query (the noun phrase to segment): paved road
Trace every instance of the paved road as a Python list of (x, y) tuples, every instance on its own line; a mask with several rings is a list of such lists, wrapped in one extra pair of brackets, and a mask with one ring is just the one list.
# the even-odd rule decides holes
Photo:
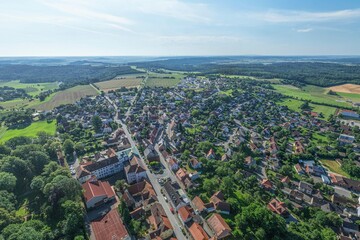
[[(187, 238), (183, 233), (180, 227), (180, 224), (176, 218), (172, 213), (170, 210), (170, 206), (169, 206), (161, 192), (161, 187), (157, 179), (156, 175), (155, 175), (150, 172), (141, 155), (139, 157), (139, 163), (146, 171), (149, 180), (153, 186), (157, 196), (159, 202), (163, 207), (167, 216), (168, 216), (169, 220), (173, 227), (174, 232), (178, 240), (179, 239), (187, 239)], [(128, 130), (127, 126), (121, 121), (118, 119), (117, 106), (107, 97), (105, 98), (115, 107), (116, 113), (114, 119), (114, 121), (121, 125), (123, 130), (127, 137), (133, 149), (137, 149), (136, 144)]]
[[(161, 187), (155, 174), (151, 173), (145, 163), (141, 155), (139, 159), (139, 163), (142, 167), (146, 169), (147, 177), (148, 175), (149, 180), (153, 186), (157, 196), (159, 202), (163, 207), (174, 229), (175, 236), (179, 239), (187, 239), (183, 233), (182, 232), (180, 226), (180, 224), (176, 218), (172, 213), (170, 210), (170, 206), (169, 206), (161, 192)], [(131, 136), (125, 124), (118, 120), (116, 121), (120, 123), (130, 143), (133, 148), (136, 148), (136, 145)]]

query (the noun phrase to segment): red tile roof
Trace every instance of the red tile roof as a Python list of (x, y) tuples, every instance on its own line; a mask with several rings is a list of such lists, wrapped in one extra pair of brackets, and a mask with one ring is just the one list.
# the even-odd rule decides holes
[(192, 200), (192, 202), (195, 206), (198, 211), (201, 212), (205, 209), (205, 205), (201, 198), (197, 196)]
[(178, 213), (181, 219), (185, 222), (190, 218), (191, 218), (191, 213), (188, 206), (184, 206), (178, 209)]
[(268, 179), (263, 179), (261, 183), (261, 185), (267, 189), (271, 189), (273, 186), (270, 180)]
[(107, 198), (111, 198), (115, 196), (115, 194), (109, 183), (106, 181), (100, 181), (96, 179), (92, 178), (83, 184), (82, 186), (85, 191), (84, 190), (84, 195), (85, 199), (87, 202), (91, 200), (92, 198), (100, 196), (106, 196)]
[(280, 215), (287, 213), (287, 210), (285, 206), (285, 203), (281, 202), (276, 199), (272, 199), (268, 204), (267, 207), (268, 205), (268, 207), (271, 211)]
[(221, 239), (231, 235), (231, 229), (229, 226), (221, 216), (220, 214), (214, 213), (207, 221), (210, 226), (214, 231), (216, 236), (217, 236), (217, 239)]
[(189, 227), (189, 231), (194, 240), (208, 240), (209, 238), (207, 234), (201, 226), (196, 222), (195, 222)]
[(125, 239), (130, 236), (129, 235), (118, 213), (117, 209), (113, 209), (107, 214), (101, 218), (91, 222), (91, 227), (96, 240), (118, 240)]

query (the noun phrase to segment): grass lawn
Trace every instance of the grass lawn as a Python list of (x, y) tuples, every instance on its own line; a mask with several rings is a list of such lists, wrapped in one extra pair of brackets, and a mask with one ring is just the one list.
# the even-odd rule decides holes
[(348, 174), (343, 170), (342, 170), (340, 165), (334, 160), (320, 160), (320, 161), (324, 167), (326, 167), (332, 172), (348, 177), (350, 177), (349, 174)]
[(55, 120), (49, 123), (46, 121), (40, 121), (32, 123), (31, 125), (25, 128), (21, 129), (16, 129), (0, 130), (0, 132), (4, 132), (3, 133), (0, 137), (0, 143), (3, 143), (12, 138), (18, 136), (20, 136), (35, 137), (37, 133), (43, 131), (49, 134), (50, 134), (54, 135), (56, 130), (56, 124)]
[[(311, 102), (310, 107), (313, 109), (311, 110), (318, 113), (322, 113), (324, 117), (324, 119), (328, 119), (330, 115), (335, 113), (336, 108), (334, 107), (327, 106), (316, 104), (312, 104)], [(301, 108), (300, 108), (303, 103), (303, 101), (287, 98), (289, 99), (284, 99), (283, 101), (279, 101), (277, 102), (279, 105), (286, 106), (291, 110), (298, 112), (301, 112)]]
[(172, 87), (178, 84), (185, 75), (181, 73), (176, 72), (164, 73), (155, 73), (151, 72), (150, 71), (149, 76), (146, 82), (146, 86), (151, 87)]
[(281, 93), (288, 96), (295, 97), (305, 100), (310, 100), (317, 103), (323, 103), (332, 104), (341, 107), (351, 107), (352, 105), (351, 103), (347, 102), (346, 103), (346, 99), (340, 96), (332, 95), (327, 94), (328, 90), (324, 88), (310, 85), (307, 85), (301, 89), (293, 86), (291, 85), (273, 85), (277, 92)]
[(329, 141), (327, 137), (318, 133), (314, 133), (312, 136), (311, 140), (317, 145), (328, 145), (329, 143)]
[(224, 94), (228, 96), (232, 97), (232, 93), (233, 91), (234, 90), (230, 89), (225, 91), (220, 91), (219, 94)]
[(145, 76), (144, 74), (135, 74), (131, 75), (126, 75), (117, 77), (114, 79), (107, 81), (99, 82), (95, 83), (96, 86), (102, 90), (106, 92), (123, 87), (135, 87), (140, 85), (142, 81)]
[(6, 86), (20, 89), (24, 89), (29, 95), (34, 96), (38, 95), (39, 93), (43, 91), (56, 89), (58, 87), (57, 82), (37, 83), (20, 83), (19, 79), (15, 81), (4, 82), (0, 82), (0, 87)]

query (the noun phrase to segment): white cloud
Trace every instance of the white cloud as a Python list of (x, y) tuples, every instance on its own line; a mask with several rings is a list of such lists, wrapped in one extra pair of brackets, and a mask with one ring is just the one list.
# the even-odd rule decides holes
[(108, 26), (125, 31), (131, 32), (132, 31), (127, 27), (134, 24), (133, 20), (119, 16), (99, 11), (92, 10), (89, 6), (95, 6), (91, 1), (87, 2), (82, 0), (81, 1), (59, 0), (41, 0), (42, 3), (47, 6), (55, 9), (62, 12), (73, 16), (78, 18), (90, 20), (94, 20), (106, 23)]
[(343, 20), (347, 19), (360, 18), (360, 9), (348, 9), (346, 10), (333, 11), (323, 12), (317, 12), (297, 11), (275, 10), (269, 10), (268, 12), (259, 14), (259, 13), (254, 14), (255, 18), (262, 19), (268, 22), (280, 23), (293, 22), (315, 22), (334, 21)]
[(304, 28), (302, 29), (297, 29), (296, 31), (300, 33), (305, 33), (313, 31), (313, 28)]
[(150, 14), (172, 18), (188, 21), (195, 22), (199, 22), (206, 23), (211, 21), (210, 16), (209, 18), (210, 13), (207, 5), (202, 3), (190, 3), (179, 0), (130, 0), (132, 1), (124, 0), (115, 0), (114, 4), (118, 3), (128, 9), (141, 12), (143, 13)]
[(194, 36), (188, 35), (177, 35), (175, 36), (161, 36), (157, 38), (157, 39), (168, 42), (172, 42), (191, 43), (199, 43), (218, 42), (238, 42), (242, 40), (242, 38), (233, 36), (220, 35), (192, 35)]

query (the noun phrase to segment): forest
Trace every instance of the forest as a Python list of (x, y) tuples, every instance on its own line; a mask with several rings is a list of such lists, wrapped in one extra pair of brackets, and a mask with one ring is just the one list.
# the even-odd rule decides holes
[(119, 75), (126, 74), (139, 73), (129, 66), (122, 65), (118, 66), (102, 66), (80, 65), (68, 65), (46, 66), (20, 65), (10, 64), (0, 65), (0, 81), (4, 81), (19, 80), (23, 83), (55, 82), (55, 81), (73, 85), (78, 84), (83, 84), (107, 80), (111, 79)]
[(355, 64), (349, 65), (325, 62), (270, 62), (265, 64), (263, 63), (239, 63), (231, 62), (225, 63), (227, 59), (224, 59), (224, 63), (219, 63), (217, 58), (206, 58), (207, 62), (202, 58), (184, 58), (182, 59), (171, 59), (159, 61), (136, 63), (136, 66), (149, 69), (161, 68), (178, 71), (199, 72), (202, 74), (215, 74), (238, 75), (250, 76), (267, 79), (272, 79), (277, 78), (325, 87), (347, 83), (360, 84), (360, 66)]
[(56, 151), (60, 148), (60, 143), (45, 133), (39, 133), (37, 138), (17, 137), (10, 140), (4, 145), (0, 145), (0, 239), (14, 240), (27, 239), (49, 240), (53, 239), (74, 240), (72, 239), (81, 240), (86, 236), (83, 218), (85, 213), (81, 199), (81, 187), (75, 179), (71, 177), (69, 170), (60, 166), (57, 162)]

